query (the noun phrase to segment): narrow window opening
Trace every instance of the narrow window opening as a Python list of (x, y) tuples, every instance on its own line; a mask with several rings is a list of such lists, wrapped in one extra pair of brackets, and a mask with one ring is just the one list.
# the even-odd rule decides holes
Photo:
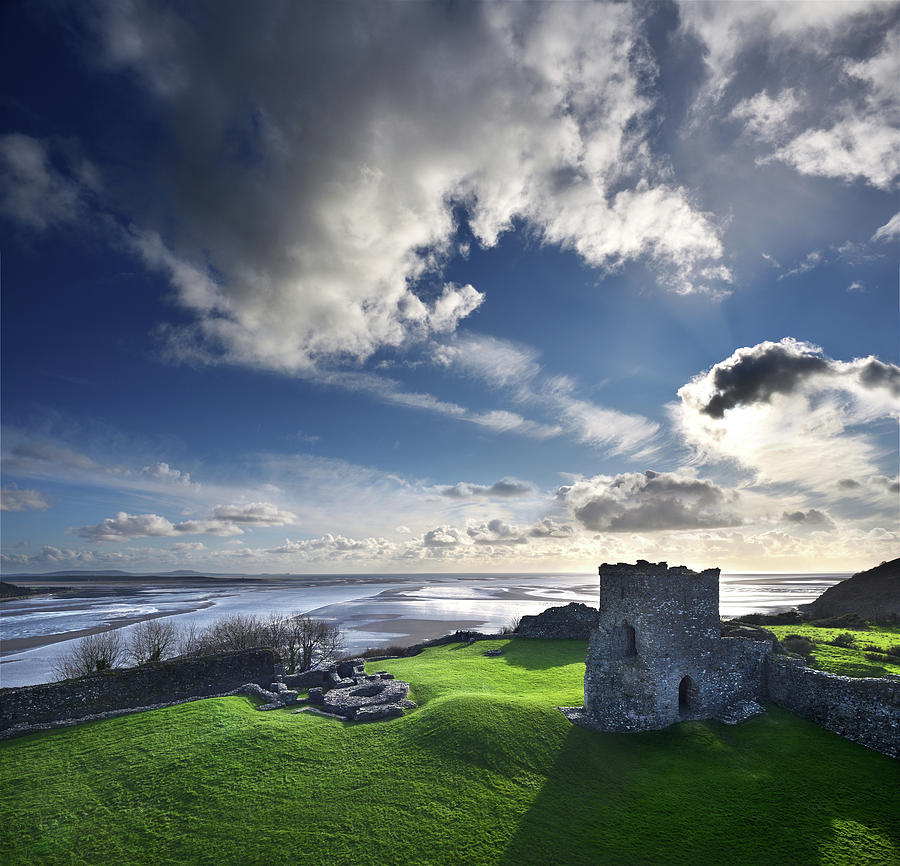
[(623, 630), (623, 654), (627, 657), (636, 655), (636, 639), (635, 630), (631, 625), (624, 623), (622, 628)]

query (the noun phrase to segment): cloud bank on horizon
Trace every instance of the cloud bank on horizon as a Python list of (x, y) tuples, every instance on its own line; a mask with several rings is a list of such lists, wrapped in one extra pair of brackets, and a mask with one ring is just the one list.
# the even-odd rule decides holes
[(741, 570), (856, 570), (899, 555), (897, 424), (900, 396), (896, 297), (900, 216), (900, 4), (880, 2), (590, 4), (292, 3), (129, 3), (63, 4), (57, 16), (23, 5), (0, 12), (9, 95), (0, 137), (0, 220), (4, 241), (3, 567), (7, 572), (75, 567), (241, 571), (582, 569), (598, 560), (658, 558)]

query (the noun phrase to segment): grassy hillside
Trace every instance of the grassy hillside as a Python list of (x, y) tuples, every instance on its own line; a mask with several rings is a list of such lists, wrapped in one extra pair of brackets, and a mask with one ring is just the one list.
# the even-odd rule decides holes
[[(767, 626), (781, 641), (789, 635), (799, 635), (813, 642), (813, 658), (810, 663), (811, 667), (845, 676), (860, 677), (880, 677), (887, 674), (900, 675), (900, 657), (887, 655), (885, 650), (900, 645), (900, 626), (869, 626), (865, 629), (832, 628), (793, 624), (782, 626)], [(830, 644), (840, 634), (852, 634), (854, 642), (850, 647), (837, 647)]]
[[(402, 719), (359, 725), (288, 711), (258, 713), (246, 697), (216, 699), (25, 737), (0, 744), (0, 790), (3, 863), (367, 863), (625, 864), (900, 863), (900, 764), (849, 742), (778, 709), (737, 728), (699, 721), (641, 735), (596, 734), (571, 726), (554, 706), (582, 702), (584, 642), (501, 641), (431, 649), (416, 658), (369, 664), (409, 680), (420, 708)], [(484, 658), (484, 649), (503, 646), (502, 657)]]

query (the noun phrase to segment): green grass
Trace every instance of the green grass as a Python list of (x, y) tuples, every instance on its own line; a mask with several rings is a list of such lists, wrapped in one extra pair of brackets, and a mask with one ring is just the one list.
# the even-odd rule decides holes
[[(889, 674), (900, 675), (900, 659), (887, 660), (887, 655), (878, 661), (868, 659), (864, 648), (873, 645), (883, 650), (900, 644), (900, 626), (869, 626), (867, 630), (850, 630), (846, 628), (830, 628), (807, 625), (786, 625), (782, 626), (767, 626), (780, 640), (793, 633), (808, 638), (814, 645), (811, 667), (845, 676), (860, 677), (879, 677)], [(832, 641), (838, 634), (851, 633), (856, 641), (852, 647), (844, 648), (832, 646), (825, 642)]]
[[(0, 858), (7, 864), (276, 863), (341, 864), (771, 864), (900, 863), (900, 764), (840, 738), (773, 706), (766, 715), (734, 728), (711, 722), (691, 722), (648, 734), (597, 734), (571, 726), (554, 706), (581, 702), (585, 642), (518, 641), (434, 648), (415, 658), (369, 663), (369, 670), (386, 669), (410, 681), (420, 708), (400, 719), (359, 725), (288, 711), (259, 713), (245, 697), (215, 699), (14, 739), (0, 744), (0, 798), (4, 831)], [(484, 658), (484, 649), (503, 646), (502, 657)]]

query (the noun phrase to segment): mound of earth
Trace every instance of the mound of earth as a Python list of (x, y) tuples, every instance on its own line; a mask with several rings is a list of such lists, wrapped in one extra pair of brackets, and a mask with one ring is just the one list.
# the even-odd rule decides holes
[(829, 588), (814, 603), (798, 606), (806, 618), (815, 619), (852, 614), (877, 622), (892, 622), (900, 619), (900, 557), (871, 569), (857, 574)]

